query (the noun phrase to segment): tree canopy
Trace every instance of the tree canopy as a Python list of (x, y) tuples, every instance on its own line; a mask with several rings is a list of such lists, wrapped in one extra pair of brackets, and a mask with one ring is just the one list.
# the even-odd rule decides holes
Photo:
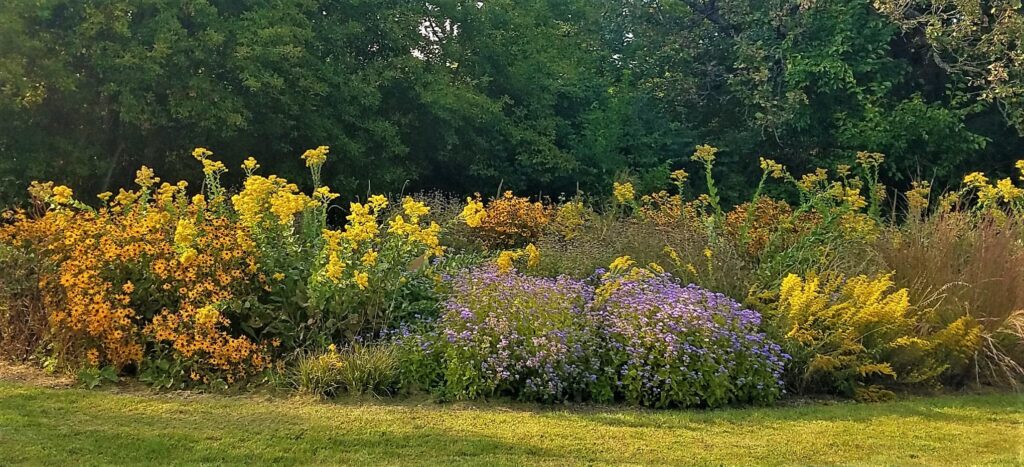
[(305, 148), (328, 144), (339, 162), (328, 165), (324, 180), (345, 193), (434, 188), (460, 193), (493, 192), (500, 186), (534, 194), (607, 190), (615, 177), (630, 176), (647, 189), (666, 183), (668, 171), (685, 166), (695, 144), (719, 146), (726, 201), (741, 198), (756, 175), (758, 155), (770, 156), (799, 170), (849, 160), (857, 150), (887, 153), (884, 175), (896, 185), (920, 178), (948, 184), (969, 164), (973, 170), (1008, 171), (1024, 153), (1024, 19), (1020, 0), (965, 1), (883, 0), (435, 0), (428, 3), (397, 0), (14, 0), (0, 4), (0, 201), (16, 200), (30, 180), (57, 178), (84, 192), (106, 191), (130, 184), (139, 165), (154, 167), (165, 178), (195, 179), (191, 148), (208, 146), (232, 168), (251, 155), (272, 171), (297, 178), (302, 166), (297, 157)]

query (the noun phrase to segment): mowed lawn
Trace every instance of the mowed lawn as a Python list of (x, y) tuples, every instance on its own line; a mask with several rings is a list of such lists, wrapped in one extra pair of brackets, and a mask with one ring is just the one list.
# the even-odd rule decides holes
[(451, 464), (752, 464), (1024, 464), (1024, 399), (1014, 394), (952, 396), (911, 398), (891, 403), (865, 404), (842, 403), (704, 411), (650, 411), (626, 408), (574, 407), (547, 408), (514, 404), (438, 404), (427, 401), (362, 400), (336, 403), (262, 396), (230, 396), (51, 389), (21, 383), (0, 381), (0, 465), (24, 463), (54, 465), (125, 464)]

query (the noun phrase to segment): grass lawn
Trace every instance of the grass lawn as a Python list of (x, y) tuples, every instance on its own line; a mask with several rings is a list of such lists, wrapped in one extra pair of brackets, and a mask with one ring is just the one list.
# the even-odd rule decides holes
[(440, 405), (426, 401), (349, 401), (333, 403), (251, 396), (227, 396), (53, 389), (0, 380), (0, 463), (61, 465), (120, 464), (278, 463), (289, 464), (575, 464), (579, 463), (646, 464), (752, 464), (1024, 464), (1024, 399), (1014, 394), (950, 396), (908, 399), (890, 403), (866, 404), (843, 403), (706, 411), (650, 411), (622, 408), (549, 408), (512, 404)]

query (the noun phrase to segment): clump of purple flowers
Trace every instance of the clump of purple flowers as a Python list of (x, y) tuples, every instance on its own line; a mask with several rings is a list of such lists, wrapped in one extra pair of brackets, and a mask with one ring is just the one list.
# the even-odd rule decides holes
[(678, 406), (719, 406), (736, 402), (770, 402), (781, 394), (783, 385), (781, 378), (786, 357), (779, 346), (759, 332), (761, 316), (722, 294), (712, 292), (694, 285), (682, 286), (669, 275), (643, 275), (634, 278), (626, 277), (607, 279), (597, 288), (598, 299), (592, 308), (592, 315), (601, 338), (603, 367), (615, 372), (604, 379), (614, 393), (630, 402), (655, 407)]
[(593, 299), (593, 289), (583, 282), (566, 277), (550, 278), (529, 277), (516, 273), (499, 274), (494, 267), (466, 271), (452, 279), (453, 291), (444, 308), (440, 321), (440, 343), (443, 348), (445, 391), (450, 397), (463, 398), (505, 394), (529, 400), (558, 401), (581, 394), (594, 379), (593, 367), (596, 363), (591, 335), (582, 318)]
[(736, 402), (770, 402), (782, 394), (781, 376), (786, 355), (759, 330), (761, 316), (725, 296), (694, 286), (680, 286), (671, 276), (650, 274), (600, 275), (586, 282), (565, 277), (541, 278), (515, 273), (499, 274), (493, 266), (465, 271), (449, 279), (453, 290), (432, 333), (435, 341), (429, 351), (437, 365), (442, 392), (453, 399), (508, 395), (522, 399), (551, 402), (569, 399), (622, 400), (649, 406), (719, 406)]

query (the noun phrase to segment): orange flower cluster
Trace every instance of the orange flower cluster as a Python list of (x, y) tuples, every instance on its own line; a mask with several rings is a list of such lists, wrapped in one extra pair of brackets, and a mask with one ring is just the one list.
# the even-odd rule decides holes
[(531, 202), (528, 198), (516, 196), (510, 191), (506, 191), (501, 198), (495, 199), (489, 202), (486, 207), (486, 215), (479, 220), (479, 226), (472, 228), (485, 242), (492, 246), (509, 247), (520, 246), (537, 240), (550, 221), (551, 215), (550, 208), (539, 202)]
[[(40, 280), (46, 306), (51, 310), (51, 335), (64, 359), (86, 361), (93, 366), (108, 364), (121, 368), (142, 362), (150, 346), (170, 345), (173, 356), (202, 377), (213, 371), (231, 381), (269, 364), (260, 346), (245, 337), (233, 337), (226, 332), (229, 320), (217, 312), (213, 320), (199, 312), (217, 304), (229, 303), (241, 289), (258, 286), (255, 246), (244, 226), (210, 212), (201, 196), (188, 200), (184, 184), (164, 184), (152, 193), (146, 184), (138, 192), (122, 191), (113, 202), (97, 210), (56, 208), (35, 219), (19, 214), (15, 223), (0, 229), (0, 241), (31, 246), (55, 266), (53, 275), (43, 274)], [(189, 245), (178, 245), (184, 236), (175, 234), (180, 221), (185, 220), (196, 228), (196, 234), (187, 238)], [(193, 253), (186, 258), (181, 254), (183, 246)]]

